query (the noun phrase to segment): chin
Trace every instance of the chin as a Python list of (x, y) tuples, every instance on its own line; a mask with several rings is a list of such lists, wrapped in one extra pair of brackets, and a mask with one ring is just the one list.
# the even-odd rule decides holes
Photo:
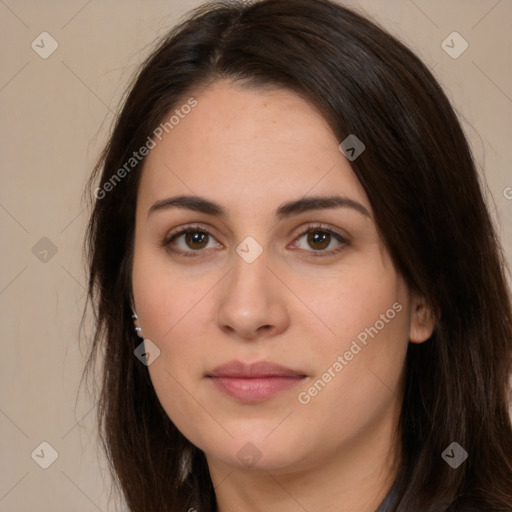
[[(254, 472), (288, 473), (303, 466), (308, 454), (304, 452), (304, 444), (299, 440), (286, 435), (285, 431), (271, 439), (274, 434), (267, 435), (270, 430), (266, 429), (264, 434), (257, 436), (253, 430), (252, 434), (242, 435), (236, 435), (231, 439), (225, 439), (223, 443), (216, 442), (208, 443), (201, 449), (206, 453), (208, 458), (216, 459), (233, 468)], [(301, 451), (296, 448), (302, 446)]]

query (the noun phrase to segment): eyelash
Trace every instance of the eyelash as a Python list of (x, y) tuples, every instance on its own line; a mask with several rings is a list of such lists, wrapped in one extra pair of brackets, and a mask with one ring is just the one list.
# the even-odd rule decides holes
[[(347, 239), (335, 232), (327, 226), (317, 223), (308, 225), (304, 230), (299, 233), (295, 239), (295, 242), (309, 233), (317, 231), (328, 234), (334, 237), (341, 245), (334, 249), (328, 251), (322, 250), (314, 251), (316, 250), (306, 251), (307, 252), (311, 252), (314, 257), (325, 257), (332, 256), (342, 251), (344, 247), (350, 245)], [(196, 250), (184, 251), (175, 249), (171, 247), (171, 243), (178, 237), (190, 232), (195, 233), (200, 233), (205, 234), (209, 237), (215, 238), (209, 229), (205, 227), (197, 225), (191, 225), (183, 228), (177, 232), (172, 232), (165, 237), (162, 241), (161, 246), (168, 249), (170, 252), (186, 257), (197, 257), (201, 255), (197, 253), (204, 252), (204, 249), (200, 250)]]

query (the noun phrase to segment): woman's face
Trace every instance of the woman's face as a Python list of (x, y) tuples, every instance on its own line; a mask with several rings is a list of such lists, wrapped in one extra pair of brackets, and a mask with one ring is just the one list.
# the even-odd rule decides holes
[(161, 350), (148, 369), (158, 398), (173, 423), (190, 441), (205, 452), (209, 462), (250, 470), (262, 469), (283, 472), (315, 466), (337, 457), (349, 458), (367, 451), (369, 459), (388, 448), (401, 403), (399, 384), (409, 338), (419, 343), (430, 336), (431, 327), (415, 318), (419, 306), (394, 267), (378, 233), (369, 201), (327, 123), (311, 105), (292, 92), (242, 89), (227, 82), (217, 82), (196, 95), (197, 106), (179, 110), (181, 115), (147, 156), (138, 192), (132, 281), (135, 305), (143, 335)]

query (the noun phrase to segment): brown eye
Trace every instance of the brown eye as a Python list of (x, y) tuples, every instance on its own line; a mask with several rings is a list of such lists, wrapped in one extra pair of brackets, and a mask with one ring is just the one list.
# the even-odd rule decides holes
[(220, 248), (221, 246), (211, 234), (208, 230), (202, 227), (195, 227), (191, 227), (185, 228), (166, 237), (162, 242), (162, 246), (168, 250), (176, 254), (186, 256), (197, 256), (207, 252), (208, 249), (215, 248)]
[(321, 225), (310, 225), (297, 237), (295, 244), (296, 247), (315, 256), (331, 256), (341, 251), (346, 246), (350, 245), (348, 240), (347, 240), (339, 234)]
[(322, 250), (328, 247), (331, 240), (331, 236), (328, 232), (322, 231), (313, 231), (308, 233), (307, 241), (311, 248), (315, 250)]
[(197, 250), (205, 248), (208, 242), (209, 234), (204, 232), (194, 231), (188, 231), (185, 235), (185, 242), (187, 246), (191, 249)]

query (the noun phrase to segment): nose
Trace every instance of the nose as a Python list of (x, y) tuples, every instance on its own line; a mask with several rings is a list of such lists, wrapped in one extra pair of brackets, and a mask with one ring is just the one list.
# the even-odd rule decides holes
[(248, 263), (239, 256), (235, 256), (234, 267), (223, 282), (219, 292), (217, 314), (218, 325), (221, 330), (233, 337), (246, 340), (254, 340), (273, 337), (285, 331), (289, 324), (289, 313), (286, 302), (286, 288), (268, 267), (265, 251), (254, 262)]

